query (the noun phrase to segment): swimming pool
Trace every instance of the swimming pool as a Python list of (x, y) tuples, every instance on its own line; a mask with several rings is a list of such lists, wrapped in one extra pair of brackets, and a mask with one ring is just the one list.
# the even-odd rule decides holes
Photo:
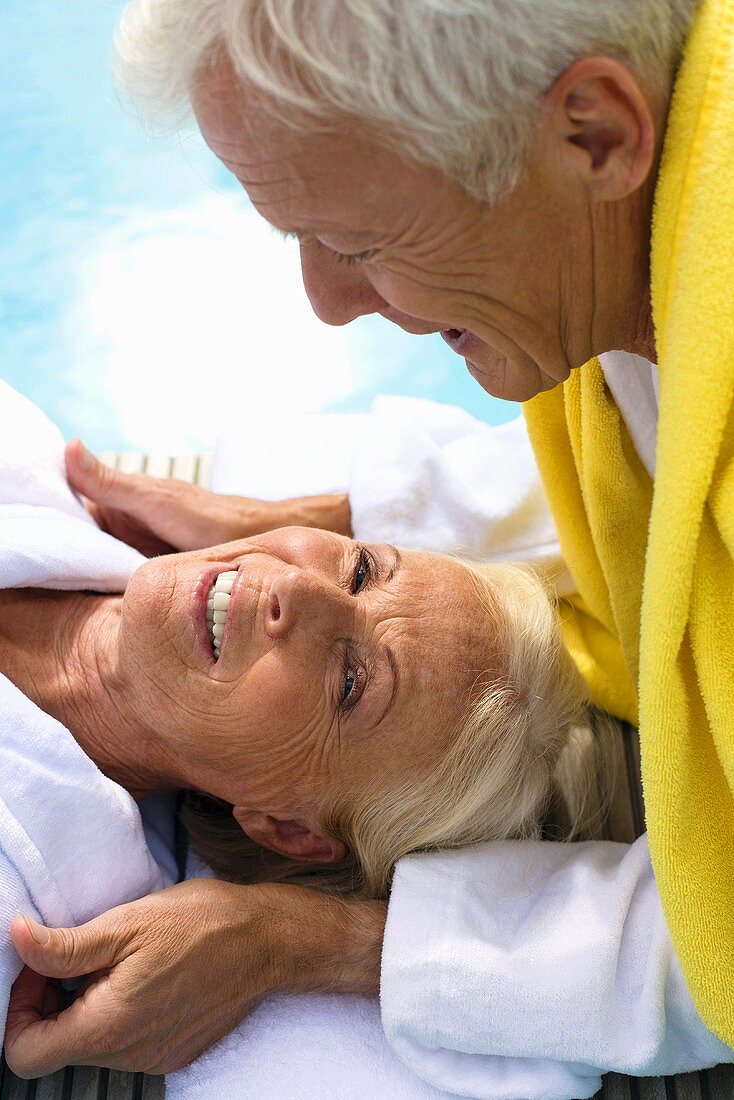
[(363, 318), (342, 330), (328, 327), (314, 318), (302, 289), (295, 243), (282, 241), (250, 208), (241, 192), (195, 135), (151, 141), (117, 103), (107, 74), (111, 39), (121, 0), (0, 0), (0, 35), (4, 56), (0, 79), (0, 154), (3, 163), (0, 207), (0, 374), (42, 406), (69, 436), (80, 434), (95, 448), (179, 451), (208, 448), (220, 431), (248, 411), (364, 410), (378, 392), (413, 394), (460, 405), (486, 421), (500, 422), (516, 415), (518, 407), (486, 396), (438, 336), (409, 337), (381, 318)]

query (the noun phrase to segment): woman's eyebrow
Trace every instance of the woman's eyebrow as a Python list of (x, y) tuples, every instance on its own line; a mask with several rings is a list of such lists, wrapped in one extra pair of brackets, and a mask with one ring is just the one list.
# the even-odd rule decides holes
[(402, 556), (397, 548), (393, 545), (389, 545), (389, 548), (392, 552), (394, 557), (393, 562), (385, 578), (386, 582), (391, 582), (402, 567)]
[(394, 652), (387, 643), (384, 648), (389, 666), (391, 671), (391, 684), (389, 696), (385, 706), (382, 711), (369, 728), (374, 729), (383, 722), (388, 715), (398, 694), (400, 685), (400, 676), (399, 667)]

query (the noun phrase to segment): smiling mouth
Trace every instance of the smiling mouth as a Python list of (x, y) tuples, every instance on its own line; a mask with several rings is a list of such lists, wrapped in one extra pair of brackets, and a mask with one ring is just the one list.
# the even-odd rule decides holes
[(219, 659), (233, 585), (237, 577), (237, 570), (228, 570), (219, 574), (210, 589), (206, 600), (206, 619), (210, 642), (215, 659)]

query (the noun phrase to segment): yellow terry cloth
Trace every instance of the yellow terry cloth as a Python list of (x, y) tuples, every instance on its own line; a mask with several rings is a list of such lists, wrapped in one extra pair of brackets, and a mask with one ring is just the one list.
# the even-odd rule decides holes
[(635, 722), (638, 696), (644, 794), (651, 853), (663, 907), (689, 989), (702, 1019), (726, 1042), (734, 1046), (734, 412), (734, 0), (705, 0), (690, 37), (674, 91), (657, 192), (652, 237), (652, 297), (660, 376), (660, 411), (654, 490), (606, 386), (598, 361), (587, 364), (563, 385), (526, 403), (525, 412), (544, 483), (559, 528), (562, 550), (580, 592), (564, 612), (566, 640), (599, 705)]

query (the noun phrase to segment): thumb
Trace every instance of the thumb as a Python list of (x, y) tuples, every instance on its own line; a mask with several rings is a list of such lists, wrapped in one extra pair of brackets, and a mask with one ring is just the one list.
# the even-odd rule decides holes
[[(126, 474), (112, 469), (101, 462), (88, 450), (79, 439), (71, 441), (66, 447), (65, 456), (67, 478), (71, 486), (90, 500), (124, 510), (130, 507), (134, 500), (140, 501), (141, 476), (136, 474)], [(152, 479), (146, 478), (143, 483), (149, 488)]]
[(17, 917), (11, 924), (11, 936), (15, 948), (24, 963), (38, 974), (55, 978), (74, 978), (114, 966), (119, 960), (128, 940), (123, 929), (108, 919), (110, 914), (104, 914), (84, 924), (70, 928), (47, 928), (28, 916)]

